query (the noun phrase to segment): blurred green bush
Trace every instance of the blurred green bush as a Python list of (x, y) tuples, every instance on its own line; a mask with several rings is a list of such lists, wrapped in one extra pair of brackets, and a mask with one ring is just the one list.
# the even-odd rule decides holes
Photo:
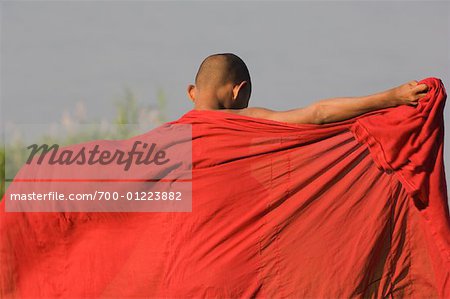
[[(149, 127), (156, 127), (167, 121), (165, 113), (166, 105), (166, 96), (162, 90), (158, 90), (156, 105), (141, 105), (137, 100), (131, 89), (125, 87), (123, 96), (115, 102), (116, 108), (116, 114), (114, 120), (102, 120), (102, 125), (91, 126), (89, 130), (75, 130), (71, 133), (58, 138), (51, 134), (44, 134), (39, 137), (39, 144), (57, 144), (62, 146), (66, 145), (79, 143), (91, 140), (104, 139), (116, 140), (125, 139), (134, 136), (139, 133), (132, 125), (144, 124)], [(0, 145), (0, 199), (1, 201), (9, 182), (17, 173), (22, 166), (27, 157), (23, 140), (19, 139), (13, 143)], [(87, 124), (85, 120), (79, 116), (67, 116), (67, 114), (60, 125), (68, 127), (72, 126), (76, 127), (76, 124)]]

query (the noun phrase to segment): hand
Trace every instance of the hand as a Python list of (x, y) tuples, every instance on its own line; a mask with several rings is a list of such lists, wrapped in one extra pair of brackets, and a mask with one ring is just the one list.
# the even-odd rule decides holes
[(428, 86), (425, 84), (419, 84), (414, 80), (394, 88), (392, 90), (394, 100), (397, 105), (403, 105), (418, 106), (418, 100), (425, 96), (428, 90)]

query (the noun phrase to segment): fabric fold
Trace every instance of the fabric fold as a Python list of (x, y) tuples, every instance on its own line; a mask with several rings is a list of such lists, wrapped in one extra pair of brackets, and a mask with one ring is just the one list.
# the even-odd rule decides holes
[(443, 110), (446, 98), (445, 88), (438, 78), (427, 78), (419, 82), (429, 85), (429, 90), (417, 107), (401, 106), (374, 111), (345, 121), (322, 125), (285, 123), (248, 117), (226, 112), (191, 110), (179, 119), (165, 124), (159, 131), (164, 137), (181, 125), (192, 125), (192, 212), (43, 213), (5, 212), (5, 201), (18, 184), (13, 182), (0, 204), (0, 293), (2, 298), (145, 298), (284, 298), (346, 298), (351, 297), (364, 298), (407, 297), (450, 298), (450, 222), (443, 157)]

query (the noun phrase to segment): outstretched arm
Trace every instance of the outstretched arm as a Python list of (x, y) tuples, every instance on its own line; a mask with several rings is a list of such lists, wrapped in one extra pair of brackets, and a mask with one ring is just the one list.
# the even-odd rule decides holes
[(241, 109), (238, 114), (290, 123), (298, 123), (323, 124), (341, 121), (372, 111), (376, 110), (405, 104), (407, 105), (416, 106), (419, 99), (426, 95), (428, 88), (426, 84), (418, 84), (417, 80), (416, 80), (382, 92), (371, 95), (360, 97), (342, 97), (320, 100), (304, 108), (293, 109), (286, 111), (275, 111), (263, 108), (251, 108)]

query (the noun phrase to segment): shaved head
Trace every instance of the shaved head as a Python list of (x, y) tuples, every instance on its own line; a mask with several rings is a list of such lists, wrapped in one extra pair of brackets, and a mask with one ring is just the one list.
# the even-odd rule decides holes
[(239, 84), (244, 81), (248, 82), (249, 92), (249, 96), (251, 92), (251, 84), (249, 72), (246, 65), (243, 60), (236, 55), (231, 53), (221, 53), (208, 56), (201, 64), (195, 78), (195, 83), (199, 89), (206, 88), (217, 88), (229, 83), (235, 84)]

